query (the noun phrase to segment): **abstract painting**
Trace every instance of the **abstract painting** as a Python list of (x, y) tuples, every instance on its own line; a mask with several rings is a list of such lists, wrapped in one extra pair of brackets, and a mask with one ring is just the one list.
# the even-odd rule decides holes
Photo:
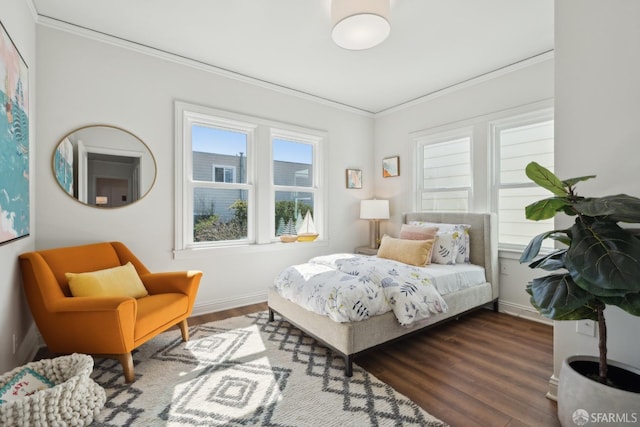
[(0, 244), (30, 235), (29, 173), (29, 117), (28, 68), (2, 23), (0, 21)]

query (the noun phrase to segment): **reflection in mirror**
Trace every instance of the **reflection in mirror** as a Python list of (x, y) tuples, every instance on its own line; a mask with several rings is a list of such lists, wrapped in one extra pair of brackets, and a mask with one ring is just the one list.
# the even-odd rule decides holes
[(89, 205), (101, 207), (118, 207), (133, 203), (146, 195), (154, 184), (156, 176), (156, 165), (154, 157), (145, 143), (130, 132), (108, 125), (93, 125), (77, 129), (64, 136), (56, 148), (53, 158), (53, 172), (58, 183), (65, 192), (80, 202)]

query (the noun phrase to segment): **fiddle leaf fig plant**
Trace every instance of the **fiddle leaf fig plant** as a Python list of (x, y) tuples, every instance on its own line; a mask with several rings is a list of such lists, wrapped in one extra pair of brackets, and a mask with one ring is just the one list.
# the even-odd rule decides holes
[[(526, 166), (526, 175), (534, 182), (552, 193), (553, 197), (541, 200), (525, 207), (526, 218), (535, 221), (553, 218), (559, 212), (576, 218), (571, 228), (548, 231), (533, 238), (525, 249), (520, 259), (520, 263), (529, 262), (530, 268), (540, 268), (553, 273), (535, 279), (528, 284), (526, 290), (529, 294), (531, 303), (543, 316), (555, 320), (577, 320), (588, 319), (597, 321), (599, 336), (599, 373), (597, 381), (608, 384), (607, 370), (606, 323), (603, 311), (607, 305), (617, 306), (634, 316), (640, 316), (640, 240), (636, 235), (637, 230), (621, 227), (618, 223), (640, 223), (640, 199), (624, 194), (596, 197), (581, 197), (576, 192), (576, 184), (595, 177), (594, 175), (562, 180), (534, 161)], [(548, 238), (561, 242), (565, 247), (540, 255), (541, 243)]]

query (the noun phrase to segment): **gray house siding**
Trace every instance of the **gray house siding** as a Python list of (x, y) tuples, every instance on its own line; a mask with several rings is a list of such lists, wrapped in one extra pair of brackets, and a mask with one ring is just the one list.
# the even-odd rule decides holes
[[(225, 223), (234, 217), (235, 211), (229, 207), (237, 200), (246, 200), (246, 191), (233, 189), (228, 190), (220, 189), (194, 188), (194, 217), (216, 215)], [(246, 182), (246, 157), (238, 155), (226, 155), (202, 152), (193, 152), (193, 180), (214, 182), (214, 166), (232, 168), (234, 172), (234, 182)], [(313, 182), (312, 165), (292, 162), (274, 161), (274, 180), (276, 185), (283, 185), (311, 187)], [(299, 192), (276, 192), (276, 201), (288, 200), (295, 201)], [(308, 197), (309, 193), (302, 193), (303, 196)]]

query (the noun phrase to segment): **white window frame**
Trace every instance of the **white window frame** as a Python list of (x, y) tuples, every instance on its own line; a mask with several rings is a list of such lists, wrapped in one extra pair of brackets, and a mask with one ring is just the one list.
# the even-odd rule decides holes
[[(313, 144), (313, 163), (314, 182), (313, 187), (294, 187), (300, 191), (314, 192), (314, 221), (321, 237), (315, 242), (305, 243), (305, 245), (324, 244), (328, 241), (326, 194), (328, 187), (325, 157), (328, 138), (327, 132), (287, 124), (280, 122), (240, 114), (180, 101), (176, 101), (174, 106), (175, 126), (175, 241), (174, 256), (179, 258), (192, 256), (197, 253), (201, 254), (203, 249), (230, 249), (248, 250), (262, 247), (295, 249), (296, 245), (284, 244), (275, 236), (275, 187), (273, 183), (273, 161), (272, 136)], [(232, 131), (245, 133), (247, 137), (246, 183), (193, 182), (191, 131), (192, 124), (211, 126)], [(193, 190), (195, 186), (226, 189), (235, 188), (248, 191), (248, 210), (247, 214), (248, 228), (248, 239), (217, 242), (193, 242)]]
[(414, 210), (423, 211), (422, 206), (422, 194), (425, 190), (423, 186), (424, 182), (424, 147), (428, 145), (445, 143), (449, 141), (465, 138), (469, 138), (470, 144), (469, 150), (470, 178), (470, 185), (462, 187), (444, 187), (436, 189), (430, 189), (429, 191), (439, 192), (458, 191), (467, 191), (467, 211), (473, 211), (474, 183), (474, 135), (472, 126), (464, 126), (445, 131), (425, 131), (412, 134), (412, 139), (414, 150), (414, 155), (415, 163), (413, 167), (414, 173), (412, 181), (414, 198), (413, 203)]
[[(501, 167), (500, 142), (499, 137), (500, 132), (507, 129), (524, 126), (549, 121), (554, 121), (554, 108), (551, 107), (495, 120), (489, 122), (490, 143), (493, 154), (491, 163), (492, 183), (491, 201), (492, 211), (496, 213), (498, 217), (497, 222), (498, 229), (500, 227), (499, 204), (499, 194), (501, 189), (510, 189), (539, 188), (534, 182), (512, 183), (501, 183), (500, 179)], [(499, 249), (503, 250), (519, 252), (523, 250), (526, 245), (521, 245), (513, 243), (507, 243), (499, 241)], [(550, 247), (545, 249), (550, 251)]]

